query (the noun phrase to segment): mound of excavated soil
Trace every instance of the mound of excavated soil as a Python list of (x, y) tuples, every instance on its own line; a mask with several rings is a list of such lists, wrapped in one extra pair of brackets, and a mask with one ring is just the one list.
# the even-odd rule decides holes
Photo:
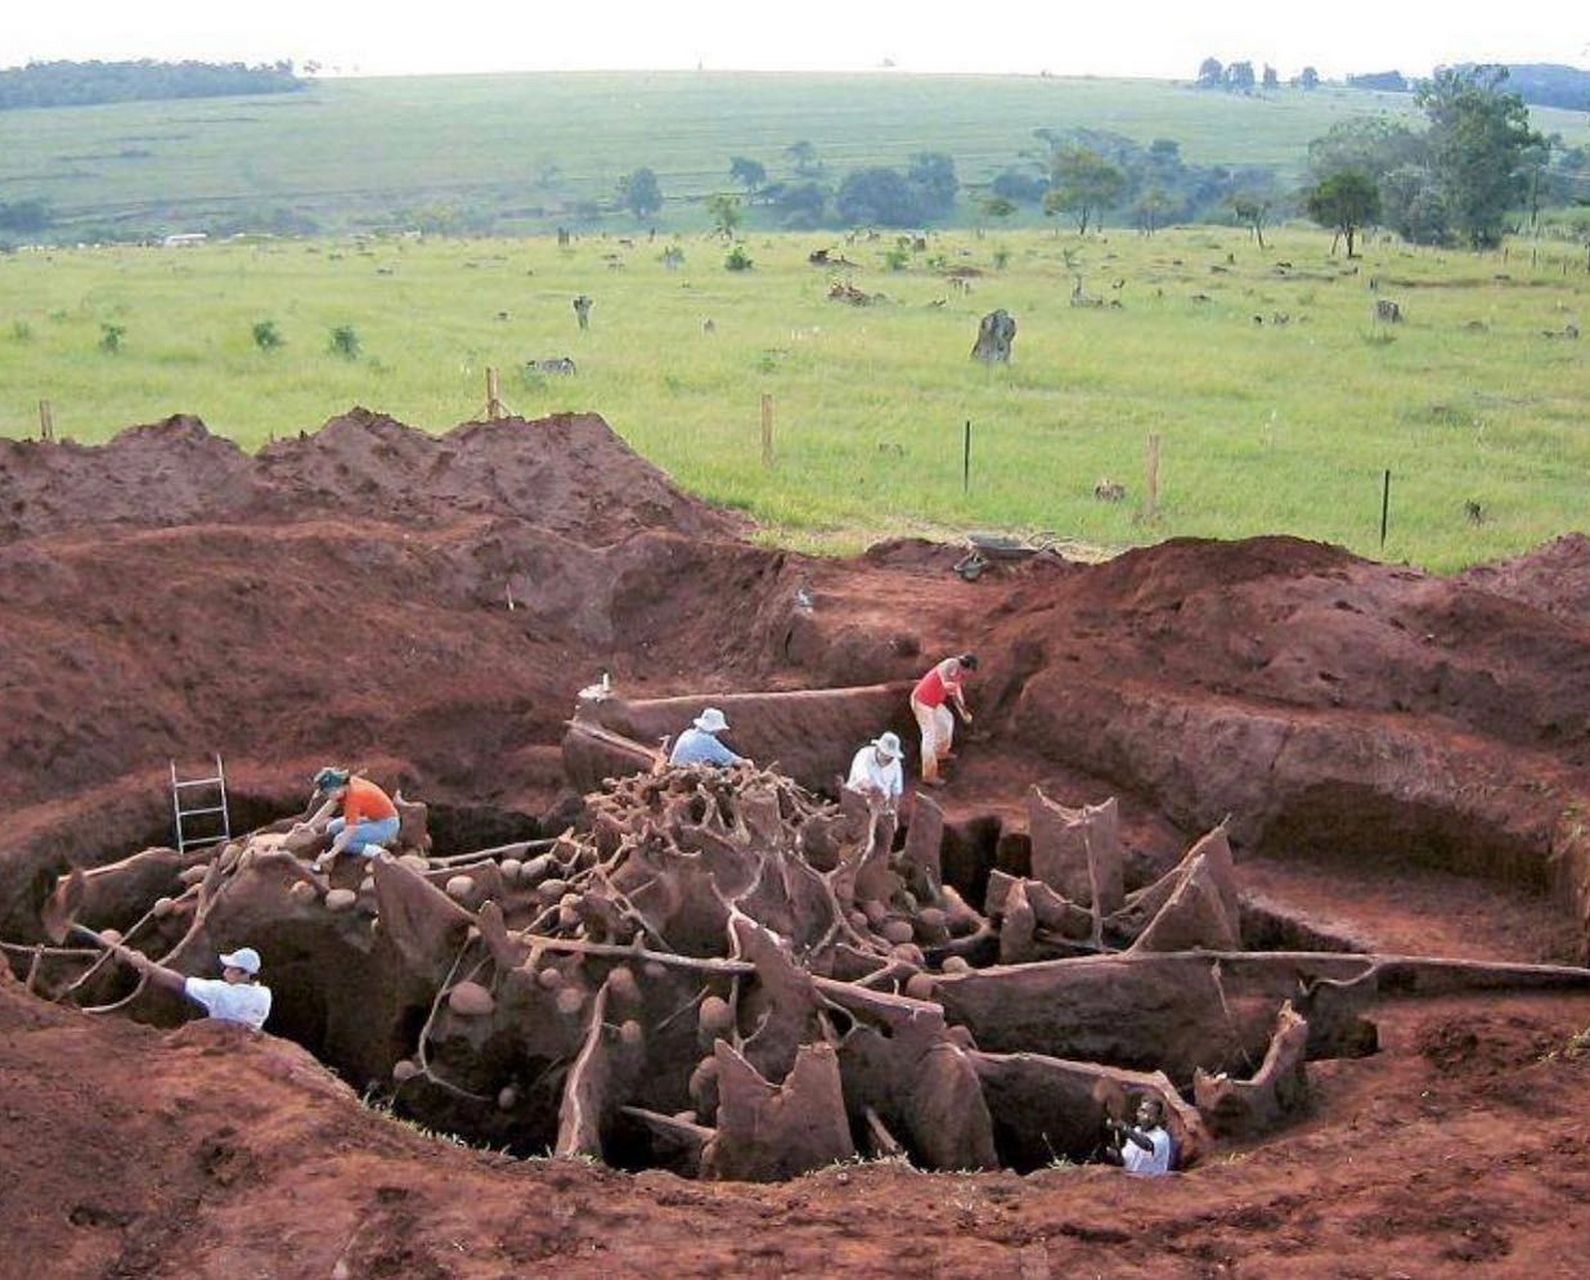
[(1566, 534), (1521, 557), (1497, 564), (1477, 567), (1463, 574), (1460, 581), (1515, 600), (1580, 626), (1590, 625), (1590, 537), (1581, 532)]
[[(559, 744), (578, 689), (608, 668), (625, 698), (873, 684), (912, 679), (936, 656), (973, 647), (984, 659), (970, 695), (977, 718), (944, 794), (947, 863), (1027, 873), (1022, 797), (1032, 783), (1072, 804), (1119, 796), (1130, 856), (1148, 868), (1229, 814), (1236, 858), (1262, 857), (1266, 897), (1319, 914), (1368, 945), (1450, 941), (1439, 877), (1462, 876), (1509, 900), (1504, 925), (1488, 932), (1481, 891), (1463, 896), (1464, 954), (1501, 959), (1564, 958), (1525, 953), (1530, 912), (1550, 919), (1541, 936), (1590, 937), (1590, 664), (1590, 541), (1569, 536), (1521, 560), (1447, 580), (1287, 538), (1163, 544), (1093, 567), (1042, 558), (965, 583), (948, 571), (954, 552), (903, 542), (851, 561), (817, 561), (737, 541), (740, 522), (681, 494), (593, 418), (469, 425), (435, 438), (359, 411), (249, 457), (186, 418), (129, 431), (102, 448), (0, 441), (0, 937), (35, 908), (41, 885), (72, 861), (104, 862), (169, 837), (168, 763), (226, 758), (240, 828), (298, 811), (313, 767), (342, 759), (432, 801), (433, 831), (462, 849), (528, 833), (564, 784)], [(541, 1264), (571, 1275), (813, 1273), (896, 1274), (1343, 1275), (1367, 1275), (1563, 1275), (1589, 1190), (1583, 1058), (1526, 1061), (1536, 1030), (1515, 1036), (1476, 997), (1454, 1005), (1442, 1023), (1383, 1024), (1386, 1054), (1316, 1070), (1315, 1118), (1253, 1155), (1150, 1190), (1090, 1170), (945, 1183), (883, 1170), (821, 1174), (780, 1189), (690, 1188), (657, 1174), (635, 1180), (579, 1168), (504, 1167), (390, 1132), (285, 1047), (153, 1033), (43, 1009), (8, 988), (0, 997), (7, 1032), (4, 1218), (20, 1253), (60, 1260), (59, 1276), (318, 1275), (491, 1275)], [(1527, 1013), (1555, 1044), (1586, 1024), (1583, 1002), (1538, 997)], [(748, 735), (782, 712), (750, 702), (735, 712)], [(1433, 877), (1402, 899), (1387, 884), (1403, 870)], [(1503, 1078), (1441, 1066), (1496, 1060)], [(1369, 908), (1355, 917), (1359, 865)]]
[(103, 447), (0, 440), (0, 541), (105, 524), (149, 528), (194, 524), (301, 520), (314, 513), (381, 522), (447, 522), (465, 513), (519, 520), (586, 545), (604, 546), (642, 529), (665, 530), (697, 538), (738, 532), (742, 522), (681, 493), (592, 415), (566, 415), (531, 423), (519, 419), (465, 424), (440, 437), (417, 431), (383, 415), (358, 408), (315, 431), (274, 442), (252, 458), (229, 441), (211, 435), (199, 419), (182, 415), (124, 431)]

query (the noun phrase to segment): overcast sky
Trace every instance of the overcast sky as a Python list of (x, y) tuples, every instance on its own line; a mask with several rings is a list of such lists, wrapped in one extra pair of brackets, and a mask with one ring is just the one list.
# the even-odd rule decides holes
[(810, 0), (784, 5), (745, 0), (577, 0), (554, 4), (529, 0), (444, 0), (410, 8), (399, 0), (269, 0), (247, 5), (220, 0), (11, 0), (0, 26), (0, 66), (36, 60), (132, 58), (319, 62), (328, 70), (366, 74), (563, 69), (870, 69), (890, 61), (901, 70), (1120, 75), (1190, 78), (1204, 56), (1276, 65), (1284, 79), (1310, 63), (1324, 76), (1395, 68), (1413, 76), (1454, 61), (1547, 61), (1590, 67), (1590, 0), (1535, 0), (1523, 9), (1471, 0), (1325, 0), (1312, 4), (1270, 0), (1009, 0), (1005, 3)]

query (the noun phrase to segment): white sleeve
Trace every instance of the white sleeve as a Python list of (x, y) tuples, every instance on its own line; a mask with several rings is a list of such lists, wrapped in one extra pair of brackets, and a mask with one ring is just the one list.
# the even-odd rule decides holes
[(862, 789), (871, 785), (872, 780), (866, 757), (869, 747), (863, 747), (854, 755), (846, 786), (853, 789)]
[(184, 993), (186, 997), (205, 1009), (207, 1013), (213, 1014), (218, 1003), (225, 1002), (227, 984), (224, 980), (187, 977), (184, 983)]

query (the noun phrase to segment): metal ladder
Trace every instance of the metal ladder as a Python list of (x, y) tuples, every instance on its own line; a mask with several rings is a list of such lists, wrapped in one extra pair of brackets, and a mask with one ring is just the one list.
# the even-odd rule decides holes
[[(179, 780), (175, 760), (170, 761), (170, 772), (176, 843), (179, 853), (206, 845), (222, 843), (230, 839), (230, 823), (224, 767), (221, 757), (215, 754), (215, 776), (197, 779)], [(191, 835), (184, 823), (193, 819), (207, 819), (206, 825), (212, 826), (215, 817), (219, 817), (221, 830), (207, 835)], [(192, 807), (184, 807), (184, 792), (200, 791), (200, 803)], [(219, 798), (216, 804), (201, 803), (212, 797), (202, 794), (206, 789)]]

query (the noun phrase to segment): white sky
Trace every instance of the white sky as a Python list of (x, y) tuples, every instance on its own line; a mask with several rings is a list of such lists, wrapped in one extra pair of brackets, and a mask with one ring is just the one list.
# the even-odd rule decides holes
[(901, 70), (1120, 75), (1190, 78), (1204, 56), (1274, 64), (1284, 79), (1311, 63), (1325, 76), (1393, 68), (1415, 76), (1455, 61), (1557, 62), (1590, 67), (1590, 4), (1583, 0), (1534, 0), (1523, 9), (1472, 0), (1098, 0), (957, 0), (810, 0), (786, 6), (747, 0), (496, 0), (437, 0), (412, 7), (401, 0), (270, 0), (246, 5), (230, 0), (11, 0), (0, 26), (0, 67), (51, 59), (313, 60), (346, 74), (582, 69), (870, 69), (890, 58)]

